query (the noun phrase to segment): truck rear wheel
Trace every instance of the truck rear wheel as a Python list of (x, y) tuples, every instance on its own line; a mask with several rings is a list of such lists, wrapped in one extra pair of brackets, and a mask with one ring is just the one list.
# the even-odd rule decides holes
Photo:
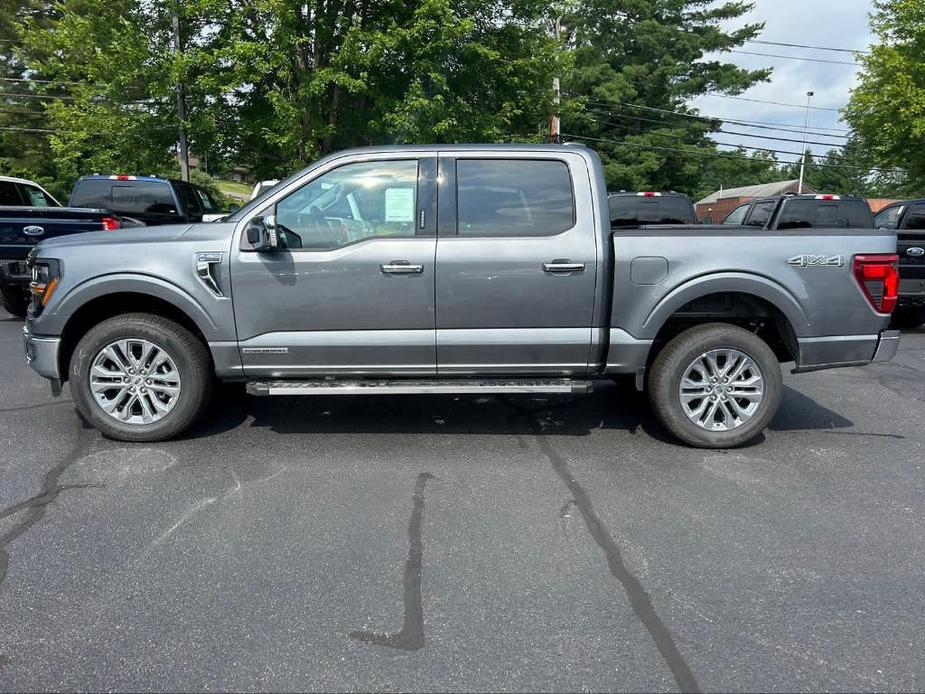
[(656, 357), (649, 374), (648, 387), (651, 404), (658, 419), (672, 434), (685, 443), (702, 448), (728, 448), (744, 444), (757, 436), (765, 429), (778, 409), (782, 395), (782, 380), (779, 363), (772, 349), (758, 336), (740, 327), (722, 323), (710, 323), (691, 328), (672, 339)]
[(178, 436), (196, 421), (206, 408), (212, 389), (211, 361), (206, 346), (186, 328), (170, 320), (151, 314), (135, 313), (119, 315), (101, 322), (85, 334), (78, 344), (71, 358), (69, 373), (73, 397), (81, 415), (107, 437), (123, 441), (142, 442), (162, 441)]
[(25, 317), (27, 314), (29, 300), (25, 290), (16, 286), (2, 285), (0, 288), (0, 302), (5, 310), (12, 315), (19, 317)]

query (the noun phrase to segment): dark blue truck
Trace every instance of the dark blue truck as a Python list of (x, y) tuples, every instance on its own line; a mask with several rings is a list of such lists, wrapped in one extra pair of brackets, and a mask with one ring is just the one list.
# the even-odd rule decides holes
[(62, 207), (53, 196), (33, 182), (19, 178), (0, 177), (0, 303), (7, 312), (21, 317), (26, 315), (29, 301), (29, 284), (32, 276), (26, 264), (26, 258), (33, 247), (41, 240), (77, 233), (92, 231), (115, 230), (125, 226), (138, 225), (134, 220), (126, 220), (108, 210), (67, 207)]

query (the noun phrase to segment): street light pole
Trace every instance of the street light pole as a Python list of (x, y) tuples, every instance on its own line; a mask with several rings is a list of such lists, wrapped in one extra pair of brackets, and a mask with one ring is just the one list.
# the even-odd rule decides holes
[(814, 95), (814, 91), (807, 91), (807, 102), (804, 126), (803, 141), (800, 170), (798, 188), (798, 194), (803, 194), (803, 187), (806, 158), (806, 146), (807, 134), (810, 116), (811, 104), (811, 100)]

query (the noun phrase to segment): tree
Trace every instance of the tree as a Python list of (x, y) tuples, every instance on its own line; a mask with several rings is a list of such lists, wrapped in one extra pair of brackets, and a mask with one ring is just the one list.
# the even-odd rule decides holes
[(891, 188), (894, 193), (925, 193), (925, 69), (925, 4), (918, 0), (876, 0), (871, 18), (871, 26), (879, 41), (867, 55), (858, 55), (861, 68), (858, 85), (852, 92), (843, 117), (851, 125), (869, 166), (900, 168), (903, 172), (880, 172), (876, 177), (881, 186)]
[(613, 188), (638, 189), (643, 186), (692, 192), (699, 187), (704, 166), (703, 155), (716, 150), (706, 134), (718, 128), (718, 122), (703, 118), (678, 116), (674, 112), (697, 115), (685, 105), (691, 98), (709, 92), (736, 94), (769, 77), (769, 70), (750, 71), (715, 59), (704, 59), (705, 54), (731, 49), (758, 35), (762, 24), (747, 24), (729, 33), (720, 27), (720, 22), (736, 19), (752, 8), (751, 4), (735, 1), (717, 5), (705, 0), (635, 0), (631, 3), (614, 0), (591, 0), (568, 7), (563, 20), (568, 29), (568, 44), (573, 50), (573, 65), (564, 82), (568, 101), (563, 116), (563, 131), (585, 138), (601, 152), (609, 185)]

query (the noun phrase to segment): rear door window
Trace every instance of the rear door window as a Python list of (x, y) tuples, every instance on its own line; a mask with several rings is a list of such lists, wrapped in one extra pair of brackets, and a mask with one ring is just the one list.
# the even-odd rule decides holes
[(459, 236), (550, 236), (566, 231), (575, 225), (575, 204), (570, 174), (566, 163), (558, 160), (502, 159), (460, 159), (456, 161), (457, 179), (458, 231)]
[(24, 204), (19, 192), (15, 183), (8, 181), (0, 181), (0, 206), (20, 206)]
[(124, 183), (120, 182), (112, 186), (112, 207), (114, 211), (127, 214), (151, 214), (176, 215), (178, 211), (169, 187), (167, 183), (153, 181), (138, 183)]
[(776, 205), (775, 201), (768, 201), (755, 204), (747, 218), (745, 225), (747, 226), (764, 227), (768, 222), (773, 212)]
[(875, 217), (875, 228), (896, 229), (901, 215), (904, 208), (902, 204), (882, 210)]
[(44, 207), (57, 206), (57, 203), (48, 195), (44, 191), (37, 187), (32, 185), (22, 184), (21, 190), (28, 205), (38, 207)]

